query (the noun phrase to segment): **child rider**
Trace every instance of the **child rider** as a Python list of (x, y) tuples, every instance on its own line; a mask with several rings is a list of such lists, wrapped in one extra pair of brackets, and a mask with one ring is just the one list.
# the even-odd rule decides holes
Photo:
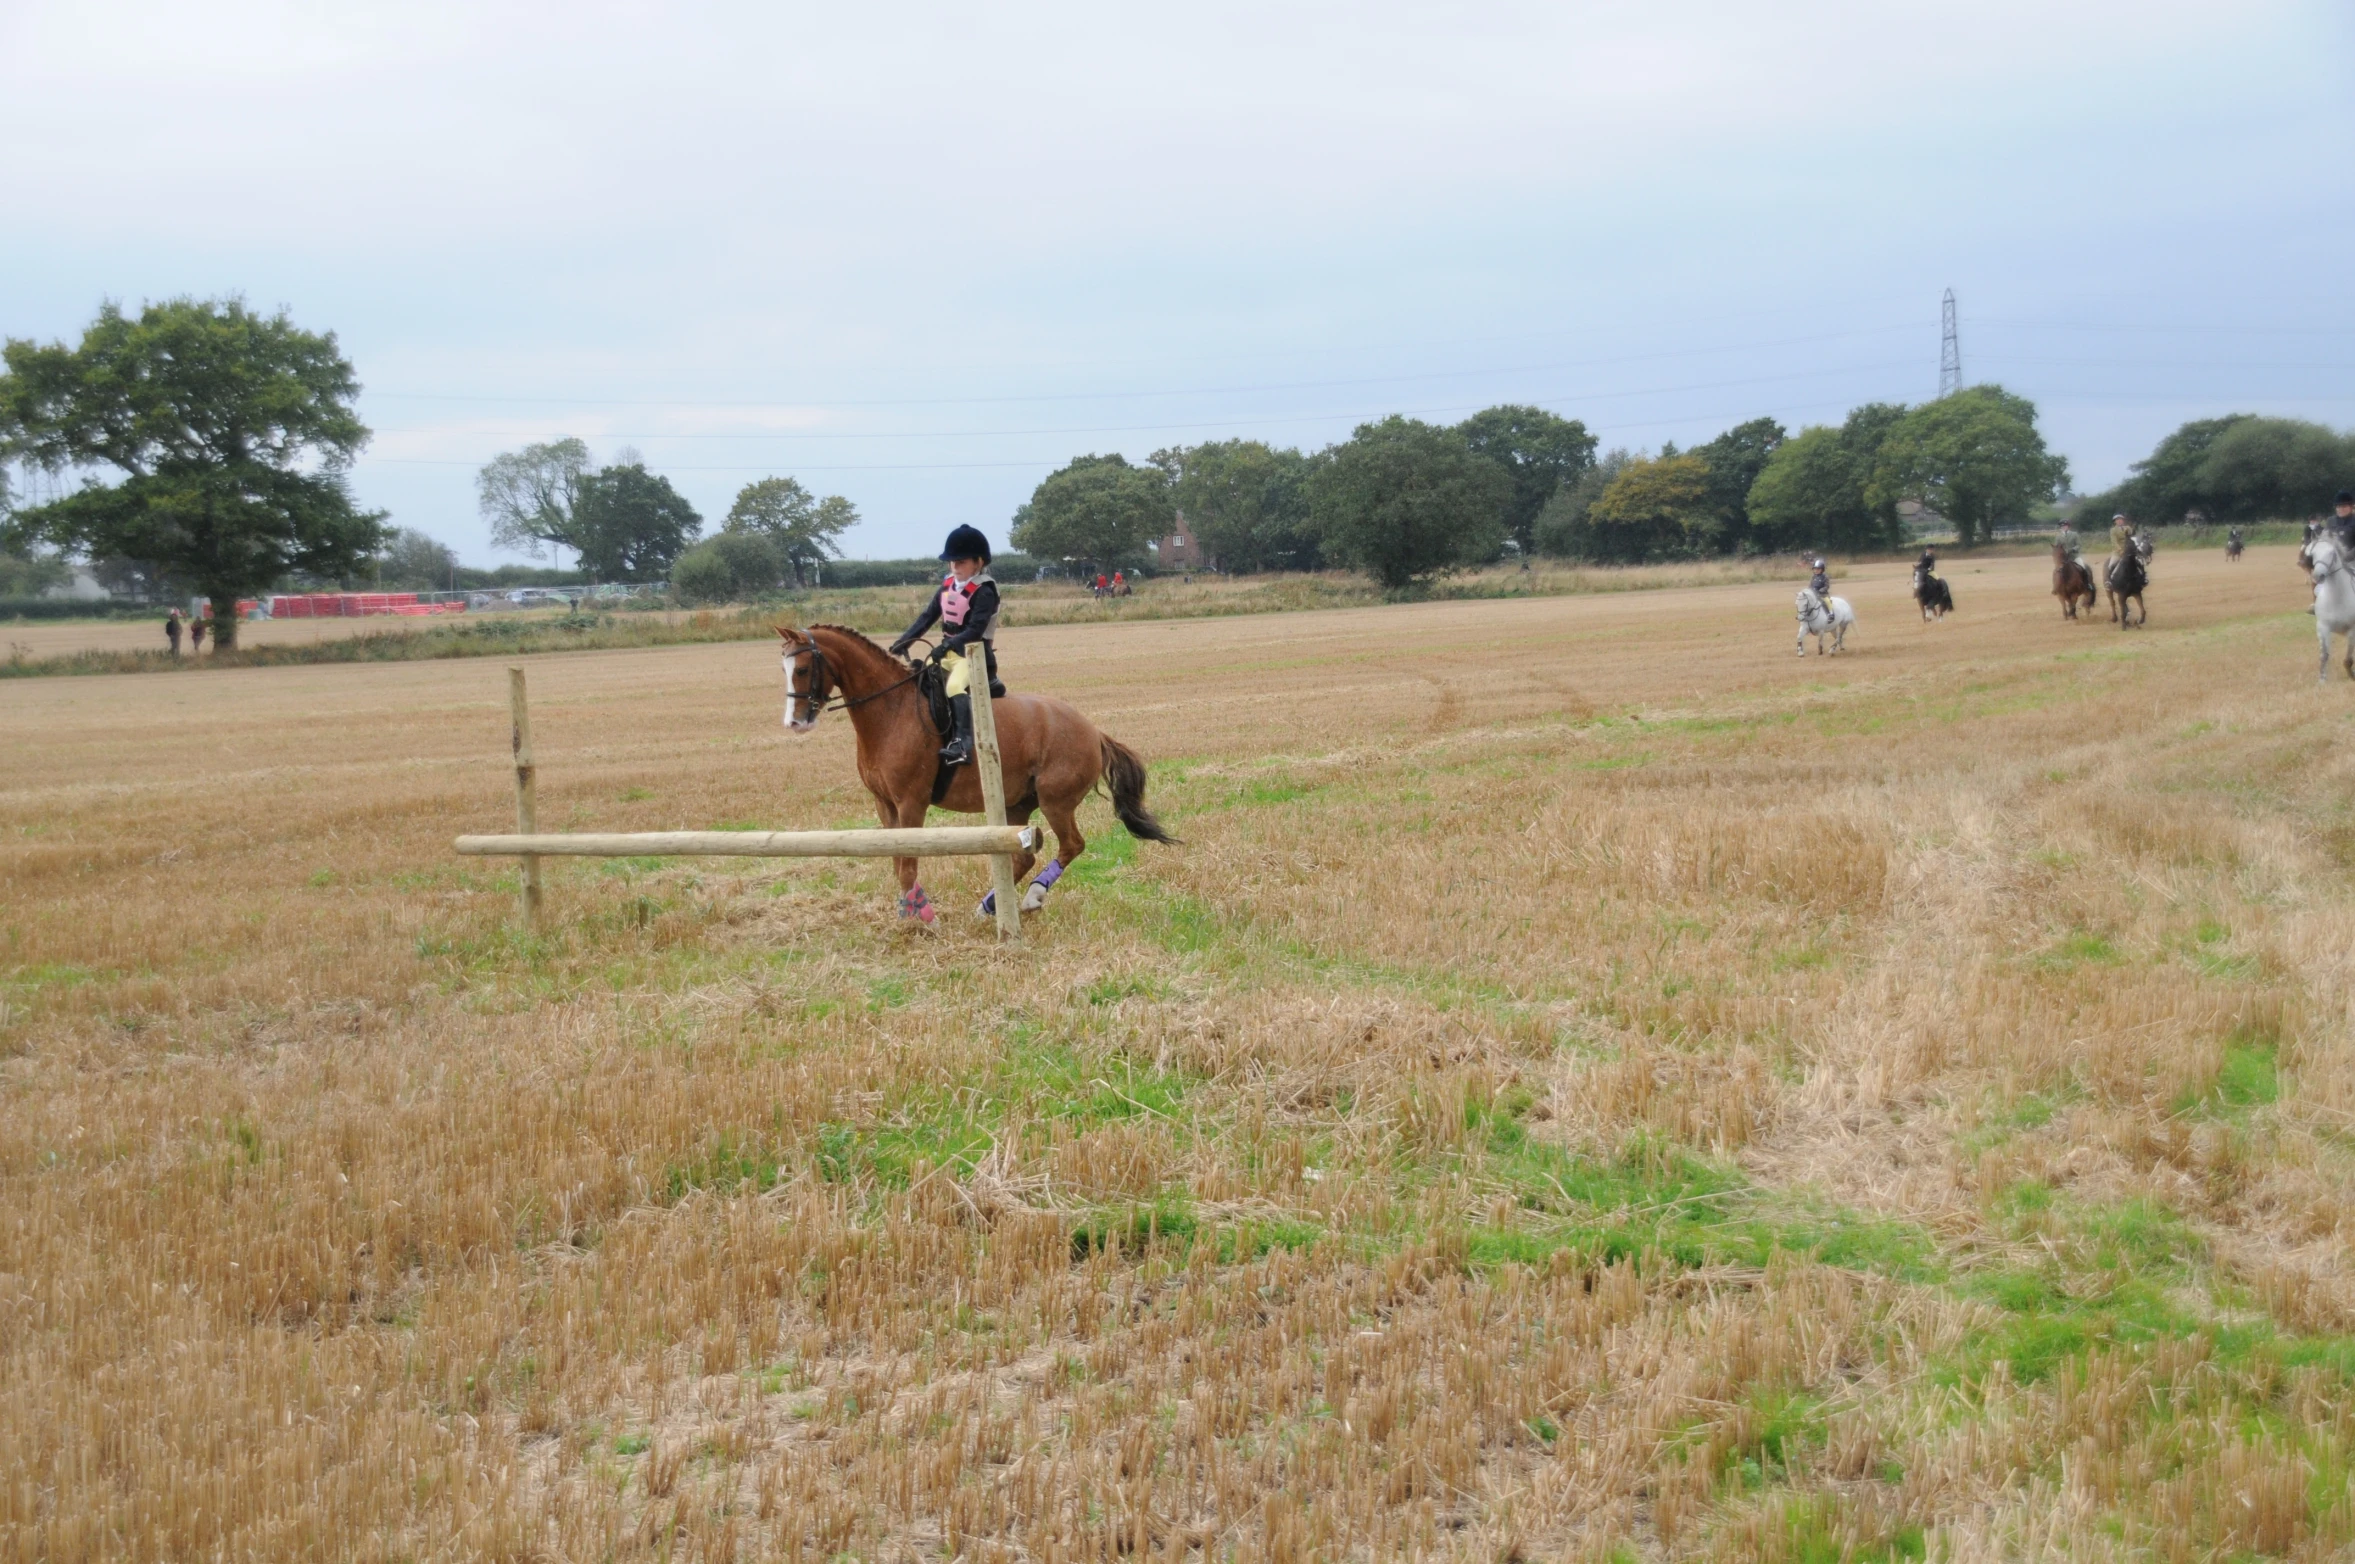
[(937, 621), (946, 631), (932, 657), (947, 670), (946, 692), (950, 698), (955, 722), (955, 734), (939, 753), (939, 762), (948, 768), (969, 762), (973, 755), (973, 716), (969, 691), (973, 670), (970, 648), (979, 641), (993, 696), (1002, 695), (994, 651), (1000, 589), (987, 572), (992, 550), (984, 534), (970, 525), (959, 525), (949, 535), (940, 558), (950, 565), (950, 572), (919, 616), (888, 649), (897, 656)]

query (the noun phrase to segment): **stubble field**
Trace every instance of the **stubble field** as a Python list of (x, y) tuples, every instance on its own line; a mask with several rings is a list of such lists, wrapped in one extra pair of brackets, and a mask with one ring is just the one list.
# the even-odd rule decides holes
[[(1770, 584), (1016, 631), (1004, 646), (1011, 683), (1067, 696), (1153, 763), (1150, 801), (1186, 845), (1140, 847), (1090, 804), (1091, 850), (1010, 950), (973, 917), (979, 861), (927, 866), (947, 924), (931, 938), (895, 926), (881, 863), (552, 862), (546, 933), (512, 929), (513, 879), (447, 841), (511, 821), (503, 665), (488, 659), (12, 682), (0, 711), (0, 1559), (1778, 1559), (2338, 1557), (2355, 1537), (2355, 1039), (2349, 683), (2317, 689), (2302, 582), (2276, 548), (2159, 558), (2147, 631), (2061, 623), (2040, 560), (1958, 565), (1956, 620), (1920, 625), (1894, 566), (1842, 578), (1863, 619), (1842, 659), (1791, 656), (1790, 588)], [(841, 719), (789, 741), (773, 653), (742, 643), (530, 659), (544, 829), (870, 824)]]

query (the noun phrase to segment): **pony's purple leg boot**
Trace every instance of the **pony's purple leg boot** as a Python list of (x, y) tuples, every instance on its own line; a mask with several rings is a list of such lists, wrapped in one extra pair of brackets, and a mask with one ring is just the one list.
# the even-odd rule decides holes
[(1025, 912), (1035, 912), (1044, 904), (1048, 892), (1060, 877), (1066, 866), (1058, 859), (1051, 862), (1037, 874), (1025, 893), (1020, 909)]

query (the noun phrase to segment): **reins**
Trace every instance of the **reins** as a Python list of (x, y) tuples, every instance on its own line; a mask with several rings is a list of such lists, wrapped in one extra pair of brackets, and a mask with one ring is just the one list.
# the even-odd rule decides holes
[(911, 666), (906, 676), (890, 684), (856, 697), (849, 696), (842, 681), (836, 678), (820, 645), (812, 638), (807, 641), (807, 651), (813, 660), (813, 689), (820, 688), (828, 681), (836, 686), (831, 705), (813, 700), (811, 707), (812, 720), (829, 710), (845, 711), (867, 703), (915, 682), (921, 677), (921, 666)]

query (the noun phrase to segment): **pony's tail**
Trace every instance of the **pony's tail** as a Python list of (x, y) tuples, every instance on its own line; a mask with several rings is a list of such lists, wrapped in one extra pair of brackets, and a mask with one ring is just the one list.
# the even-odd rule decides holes
[(1147, 776), (1145, 765), (1135, 753), (1108, 736), (1101, 736), (1101, 755), (1104, 777), (1109, 786), (1115, 816), (1130, 833), (1141, 840), (1179, 844), (1143, 805)]

